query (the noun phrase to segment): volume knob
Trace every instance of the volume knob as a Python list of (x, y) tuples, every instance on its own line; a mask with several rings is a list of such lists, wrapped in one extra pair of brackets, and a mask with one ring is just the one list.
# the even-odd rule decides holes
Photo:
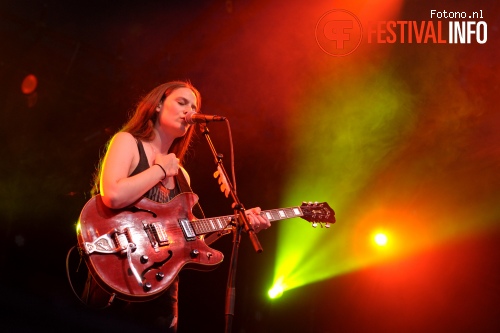
[(192, 258), (194, 258), (198, 257), (200, 252), (198, 251), (200, 250), (194, 249), (193, 249), (190, 254)]
[(155, 274), (157, 280), (160, 281), (165, 277), (163, 276), (165, 276), (163, 272), (157, 272), (156, 275)]

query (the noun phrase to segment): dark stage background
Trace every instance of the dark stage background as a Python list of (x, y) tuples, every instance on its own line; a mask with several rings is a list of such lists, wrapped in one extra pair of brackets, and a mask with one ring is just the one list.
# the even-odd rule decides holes
[[(314, 151), (318, 158), (301, 155), (296, 143), (334, 140), (324, 134), (336, 131), (334, 120), (322, 116), (349, 102), (336, 100), (348, 95), (353, 100), (369, 98), (362, 89), (346, 95), (343, 75), (369, 75), (376, 68), (389, 67), (400, 78), (416, 117), (423, 120), (415, 124), (418, 140), (402, 136), (390, 151), (404, 151), (391, 167), (378, 169), (378, 181), (364, 179), (356, 195), (342, 189), (327, 197), (340, 218), (328, 235), (357, 228), (353, 206), (361, 211), (370, 198), (383, 197), (398, 171), (410, 169), (405, 162), (411, 159), (424, 166), (422, 186), (431, 199), (443, 194), (454, 201), (446, 209), (440, 228), (450, 230), (447, 240), (378, 264), (362, 266), (286, 292), (281, 299), (270, 303), (265, 294), (273, 279), (279, 227), (274, 227), (258, 235), (265, 252), (257, 255), (245, 235), (241, 244), (238, 271), (234, 332), (491, 332), (500, 331), (500, 211), (500, 163), (498, 35), (500, 10), (496, 1), (444, 1), (438, 6), (432, 1), (391, 1), (379, 6), (376, 1), (323, 1), (309, 2), (265, 1), (71, 1), (1, 0), (0, 5), (0, 133), (1, 137), (0, 196), (1, 331), (6, 332), (144, 332), (138, 324), (86, 309), (73, 294), (66, 277), (66, 254), (76, 244), (75, 223), (89, 195), (92, 176), (108, 138), (121, 127), (139, 97), (162, 82), (188, 79), (201, 91), (203, 113), (226, 115), (230, 120), (234, 143), (239, 196), (246, 207), (281, 208), (291, 183), (303, 177), (315, 184), (315, 164), (339, 153), (335, 149)], [(483, 45), (363, 45), (348, 57), (333, 57), (320, 50), (315, 40), (315, 25), (325, 12), (340, 7), (361, 14), (394, 6), (405, 20), (429, 21), (429, 9), (483, 10), (488, 27), (488, 42)], [(232, 237), (226, 237), (212, 246), (224, 252), (227, 260), (216, 270), (208, 273), (181, 271), (179, 332), (224, 332), (224, 297)], [(207, 216), (230, 215), (232, 202), (224, 197), (212, 175), (215, 167), (206, 142), (200, 134), (186, 166)], [(213, 141), (229, 167), (228, 131), (223, 123), (209, 125)], [(349, 175), (353, 169), (373, 167), (369, 161), (339, 166), (333, 158), (317, 173)], [(23, 95), (20, 88), (24, 76), (34, 73), (39, 83), (35, 95)], [(348, 238), (323, 266), (336, 265), (338, 257), (350, 259), (352, 246)], [(425, 151), (447, 159), (445, 165), (418, 156)], [(458, 214), (472, 202), (477, 203), (462, 220)], [(79, 260), (74, 252), (69, 261), (72, 274)], [(82, 288), (82, 273), (74, 276), (76, 288)], [(329, 250), (318, 241), (316, 253)], [(327, 188), (336, 188), (335, 182), (322, 181)], [(299, 177), (291, 170), (309, 170)], [(304, 200), (315, 196), (303, 191)], [(296, 247), (301, 248), (303, 239), (297, 238)], [(435, 179), (426, 176), (436, 170)]]

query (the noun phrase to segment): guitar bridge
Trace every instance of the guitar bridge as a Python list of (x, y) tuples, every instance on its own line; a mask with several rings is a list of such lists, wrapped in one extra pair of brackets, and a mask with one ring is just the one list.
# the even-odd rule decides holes
[(165, 246), (170, 245), (170, 241), (166, 232), (162, 224), (158, 222), (154, 223), (144, 223), (143, 221), (143, 226), (146, 233), (155, 251), (155, 252), (159, 252), (159, 246)]
[(90, 242), (85, 242), (84, 245), (86, 254), (90, 254), (95, 252), (98, 253), (108, 254), (119, 253), (123, 254), (126, 253), (129, 247), (135, 250), (135, 245), (132, 241), (130, 232), (129, 228), (125, 228), (123, 231), (119, 231), (116, 229), (95, 239), (94, 241)]

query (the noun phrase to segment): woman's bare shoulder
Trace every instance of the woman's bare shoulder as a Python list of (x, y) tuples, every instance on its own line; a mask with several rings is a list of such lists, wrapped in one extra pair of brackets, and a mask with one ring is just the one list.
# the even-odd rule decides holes
[(135, 155), (135, 151), (137, 151), (137, 142), (135, 138), (130, 133), (126, 132), (117, 132), (113, 137), (110, 142), (108, 149), (108, 155), (111, 154), (119, 157), (120, 158), (124, 158), (126, 155), (131, 157)]
[(112, 145), (113, 144), (115, 143), (126, 144), (132, 144), (136, 143), (136, 139), (133, 137), (131, 133), (125, 132), (119, 132), (115, 134), (111, 140)]

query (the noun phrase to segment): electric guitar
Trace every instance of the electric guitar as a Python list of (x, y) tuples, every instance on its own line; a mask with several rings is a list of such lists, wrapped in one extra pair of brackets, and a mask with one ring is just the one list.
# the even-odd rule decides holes
[[(202, 270), (211, 270), (223, 261), (223, 253), (211, 248), (205, 243), (204, 236), (214, 232), (229, 232), (235, 220), (235, 215), (201, 219), (196, 219), (192, 213), (192, 207), (198, 202), (198, 196), (193, 193), (183, 193), (166, 203), (159, 203), (143, 198), (130, 207), (117, 210), (105, 206), (100, 195), (95, 196), (87, 202), (82, 211), (77, 226), (77, 237), (79, 247), (91, 274), (102, 288), (121, 299), (129, 301), (147, 301), (161, 295), (169, 286), (182, 268), (194, 268)], [(300, 217), (316, 225), (329, 227), (330, 223), (335, 223), (335, 212), (325, 203), (304, 203), (299, 207), (284, 208), (260, 212), (271, 221)]]

